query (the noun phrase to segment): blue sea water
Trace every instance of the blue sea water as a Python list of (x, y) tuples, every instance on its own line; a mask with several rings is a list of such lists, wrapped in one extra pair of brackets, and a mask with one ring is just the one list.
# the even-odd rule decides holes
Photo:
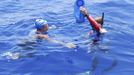
[[(104, 11), (105, 15), (105, 20), (104, 27), (109, 31), (103, 36), (103, 40), (97, 44), (91, 47), (88, 45), (92, 38), (85, 38), (87, 32), (91, 30), (91, 28), (88, 22), (82, 23), (80, 24), (76, 23), (73, 14), (73, 7), (75, 0), (0, 0), (0, 75), (134, 75), (134, 43), (133, 45), (134, 39), (134, 25), (133, 21), (134, 17), (134, 0), (85, 0), (86, 6), (85, 6), (93, 17), (100, 16)], [(51, 38), (66, 42), (71, 42), (77, 44), (79, 47), (76, 49), (69, 49), (62, 46), (45, 41), (42, 41), (36, 44), (30, 44), (18, 45), (18, 42), (23, 42), (28, 35), (31, 30), (34, 29), (34, 20), (37, 18), (43, 18), (47, 20), (52, 28), (49, 31)], [(10, 55), (15, 52), (20, 54), (21, 56), (20, 58), (15, 60), (11, 59)], [(88, 51), (92, 51), (89, 54)], [(87, 43), (85, 42), (90, 41)]]

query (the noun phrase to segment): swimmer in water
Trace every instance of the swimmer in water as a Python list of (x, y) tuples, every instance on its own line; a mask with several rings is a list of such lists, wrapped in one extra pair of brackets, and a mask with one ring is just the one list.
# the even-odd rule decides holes
[[(49, 38), (48, 32), (49, 26), (46, 20), (42, 19), (36, 19), (34, 24), (36, 29), (32, 30), (29, 34), (28, 37), (20, 41), (20, 43), (16, 44), (21, 48), (25, 50), (30, 50), (30, 51), (26, 53), (25, 54), (23, 50), (21, 51), (6, 52), (1, 55), (4, 57), (8, 57), (6, 58), (14, 60), (24, 57), (32, 57), (36, 52), (36, 50), (35, 52), (32, 46), (37, 43), (36, 39), (40, 39), (43, 40), (43, 39), (53, 43), (59, 44), (68, 48), (74, 48), (77, 46), (75, 44), (71, 43), (67, 43), (60, 41), (59, 41)], [(18, 48), (15, 47), (14, 46), (12, 50), (19, 48), (17, 47)]]
[(48, 33), (47, 35), (48, 28), (48, 24), (46, 20), (40, 19), (36, 19), (35, 24), (36, 32), (35, 33), (35, 37), (42, 39), (48, 39)]
[[(59, 41), (49, 38), (48, 32), (47, 32), (49, 28), (49, 26), (46, 20), (42, 19), (36, 19), (35, 21), (35, 25), (36, 31), (32, 32), (32, 36), (33, 34), (35, 38), (42, 39), (55, 43), (62, 45), (68, 48), (74, 48), (77, 46), (75, 44), (71, 43), (66, 43)], [(31, 36), (31, 33), (30, 34)]]
[(93, 43), (97, 43), (100, 39), (100, 36), (105, 33), (107, 32), (103, 27), (102, 29), (102, 25), (101, 25), (103, 21), (102, 18), (103, 17), (98, 17), (94, 19), (95, 18), (93, 18), (89, 15), (87, 10), (83, 7), (81, 5), (80, 9), (81, 13), (83, 13), (86, 17), (89, 22), (90, 23), (94, 33), (96, 33), (96, 36), (94, 40), (93, 38)]

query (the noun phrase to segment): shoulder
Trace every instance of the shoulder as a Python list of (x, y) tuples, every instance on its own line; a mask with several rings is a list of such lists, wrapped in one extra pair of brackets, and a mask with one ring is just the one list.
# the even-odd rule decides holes
[(35, 30), (31, 30), (29, 34), (29, 35), (33, 35), (36, 34), (36, 30), (34, 29)]
[(35, 28), (34, 30), (31, 30), (28, 35), (29, 37), (33, 38), (34, 37), (35, 39), (36, 32)]

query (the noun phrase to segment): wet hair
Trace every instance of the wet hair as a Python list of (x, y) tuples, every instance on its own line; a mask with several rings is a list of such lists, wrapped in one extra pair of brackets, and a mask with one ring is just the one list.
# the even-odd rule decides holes
[(102, 22), (102, 17), (96, 17), (95, 20), (97, 23), (101, 24)]

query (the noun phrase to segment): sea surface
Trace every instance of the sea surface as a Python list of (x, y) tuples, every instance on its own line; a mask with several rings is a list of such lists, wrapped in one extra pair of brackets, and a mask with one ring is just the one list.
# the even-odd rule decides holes
[[(92, 17), (101, 16), (104, 11), (105, 17), (104, 28), (108, 31), (97, 44), (91, 45), (92, 37), (88, 37), (87, 33), (91, 30), (91, 27), (87, 20), (83, 23), (76, 23), (73, 14), (73, 8), (75, 0), (0, 0), (0, 75), (134, 75), (134, 0), (85, 0), (85, 6)], [(49, 42), (45, 40), (40, 40), (37, 42), (28, 42), (31, 38), (28, 37), (29, 33), (34, 29), (34, 21), (38, 18), (42, 18), (47, 20), (50, 28), (48, 32), (50, 34), (50, 38), (60, 41), (64, 42), (65, 44), (69, 42), (76, 44), (78, 48), (67, 48), (61, 45)]]

